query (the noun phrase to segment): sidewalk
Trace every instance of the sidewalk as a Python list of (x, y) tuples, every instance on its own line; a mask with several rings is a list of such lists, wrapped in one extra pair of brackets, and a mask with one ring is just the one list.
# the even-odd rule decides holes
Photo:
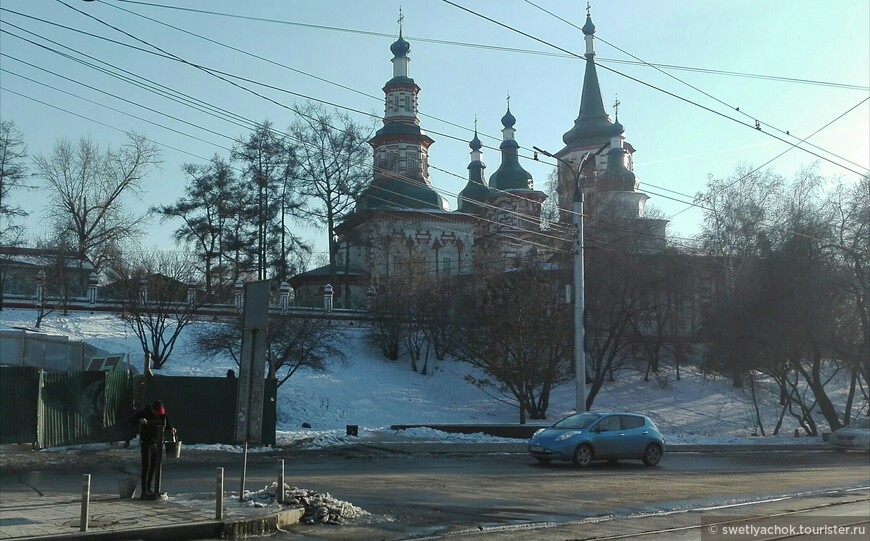
[(63, 496), (17, 499), (4, 495), (0, 501), (0, 539), (52, 540), (187, 540), (213, 538), (225, 538), (244, 534), (253, 535), (268, 535), (291, 524), (298, 523), (304, 512), (301, 508), (283, 508), (277, 505), (263, 508), (242, 507), (235, 499), (225, 499), (225, 515), (223, 520), (215, 520), (214, 494), (202, 495), (179, 494), (163, 501), (141, 501), (137, 499), (121, 499), (116, 495), (99, 494), (90, 498), (88, 514), (88, 532), (81, 532), (81, 499)]
[[(37, 497), (13, 494), (0, 494), (0, 540), (111, 540), (116, 541), (139, 540), (186, 540), (230, 537), (243, 534), (267, 535), (299, 521), (305, 511), (300, 508), (284, 508), (277, 504), (259, 508), (244, 506), (235, 498), (225, 495), (223, 520), (215, 520), (215, 493), (178, 493), (163, 501), (141, 501), (137, 499), (122, 499), (116, 494), (92, 494), (88, 513), (89, 523), (87, 532), (80, 532), (81, 499), (71, 495)], [(452, 443), (397, 441), (387, 437), (380, 441), (366, 441), (340, 448), (404, 454), (491, 454), (495, 453), (522, 454), (526, 452), (526, 442), (480, 443)], [(667, 453), (694, 452), (732, 452), (830, 449), (827, 445), (809, 443), (805, 445), (725, 446), (675, 445), (668, 448)]]

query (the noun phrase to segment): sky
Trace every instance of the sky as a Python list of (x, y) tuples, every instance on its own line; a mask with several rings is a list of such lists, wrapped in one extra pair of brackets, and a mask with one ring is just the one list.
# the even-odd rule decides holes
[[(544, 190), (553, 160), (532, 161), (532, 145), (556, 153), (578, 113), (583, 70), (585, 2), (563, 0), (443, 1), (390, 2), (381, 0), (263, 0), (243, 3), (227, 0), (96, 0), (2, 0), (0, 12), (0, 119), (14, 121), (25, 137), (30, 155), (47, 154), (58, 139), (88, 136), (102, 146), (118, 147), (127, 131), (137, 131), (163, 146), (163, 166), (149, 175), (134, 208), (172, 204), (184, 194), (183, 163), (203, 163), (216, 153), (227, 157), (234, 140), (249, 133), (248, 123), (269, 120), (281, 130), (293, 121), (290, 107), (313, 98), (344, 109), (355, 121), (379, 127), (383, 112), (383, 86), (392, 76), (390, 45), (396, 39), (401, 6), (404, 36), (411, 45), (410, 75), (420, 87), (421, 126), (436, 141), (429, 150), (431, 181), (455, 210), (457, 194), (465, 185), (475, 118), (483, 143), (488, 175), (498, 169), (501, 122), (509, 98), (524, 167), (532, 174), (536, 188)], [(820, 174), (852, 183), (870, 168), (870, 6), (867, 0), (763, 2), (748, 0), (701, 2), (691, 0), (592, 2), (599, 80), (607, 112), (614, 118), (614, 101), (628, 142), (636, 149), (634, 164), (641, 188), (670, 221), (669, 234), (676, 239), (698, 233), (702, 212), (688, 204), (709, 178), (728, 178), (741, 163), (768, 167), (787, 177), (816, 162)], [(209, 104), (224, 113), (215, 115), (150, 92), (49, 50), (50, 48), (97, 65), (96, 58), (141, 79)], [(31, 237), (47, 235), (46, 193), (35, 189), (19, 191), (13, 200), (32, 213), (27, 223)], [(154, 221), (144, 242), (166, 250), (174, 249), (170, 234), (180, 223)], [(325, 232), (299, 229), (321, 251), (325, 250)], [(191, 64), (224, 71), (238, 86), (209, 75)], [(185, 62), (158, 57), (155, 46)], [(812, 134), (802, 149), (792, 146)]]

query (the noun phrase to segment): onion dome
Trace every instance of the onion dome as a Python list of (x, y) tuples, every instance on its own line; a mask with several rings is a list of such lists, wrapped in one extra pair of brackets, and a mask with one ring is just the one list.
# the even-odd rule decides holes
[(406, 57), (410, 50), (410, 44), (402, 38), (401, 31), (399, 37), (390, 47), (391, 51), (395, 57)]
[(468, 181), (464, 189), (459, 193), (458, 200), (458, 211), (468, 213), (475, 213), (480, 212), (483, 208), (480, 203), (486, 199), (490, 194), (484, 174), (485, 165), (482, 160), (481, 151), (482, 145), (478, 137), (476, 128), (474, 138), (470, 141), (469, 146), (472, 150), (471, 155), (471, 160), (467, 168), (469, 172)]
[(582, 28), (583, 35), (593, 35), (596, 29), (594, 24), (591, 19), (591, 15), (587, 14), (586, 22)]
[(519, 146), (514, 137), (515, 131), (513, 127), (516, 121), (515, 117), (511, 114), (509, 109), (502, 119), (503, 129), (503, 140), (500, 146), (502, 157), (502, 162), (499, 168), (490, 177), (489, 184), (491, 189), (506, 191), (507, 190), (528, 190), (533, 189), (532, 175), (520, 166), (518, 159), (518, 152)]
[(509, 107), (508, 108), (506, 114), (502, 117), (501, 122), (505, 128), (512, 128), (516, 122), (516, 118), (511, 114)]
[(482, 144), (478, 137), (477, 131), (475, 128), (475, 133), (473, 138), (469, 143), (469, 147), (474, 151), (478, 151), (482, 148)]

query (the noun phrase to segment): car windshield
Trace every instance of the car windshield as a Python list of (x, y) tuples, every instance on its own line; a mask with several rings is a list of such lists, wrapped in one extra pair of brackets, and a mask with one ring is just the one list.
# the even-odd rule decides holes
[(600, 418), (600, 414), (586, 413), (582, 413), (573, 415), (561, 420), (552, 426), (555, 428), (568, 429), (581, 429), (587, 427), (595, 421)]
[(849, 426), (853, 428), (866, 429), (870, 429), (870, 417), (863, 417), (865, 418), (860, 418), (853, 421)]

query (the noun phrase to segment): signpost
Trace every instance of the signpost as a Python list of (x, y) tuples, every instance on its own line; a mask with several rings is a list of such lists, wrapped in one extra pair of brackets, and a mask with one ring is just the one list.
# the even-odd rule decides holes
[(270, 281), (264, 280), (245, 283), (242, 325), (242, 335), (236, 411), (235, 440), (244, 443), (244, 453), (240, 494), (240, 502), (244, 497), (248, 444), (261, 442), (265, 378), (266, 346), (270, 285)]

